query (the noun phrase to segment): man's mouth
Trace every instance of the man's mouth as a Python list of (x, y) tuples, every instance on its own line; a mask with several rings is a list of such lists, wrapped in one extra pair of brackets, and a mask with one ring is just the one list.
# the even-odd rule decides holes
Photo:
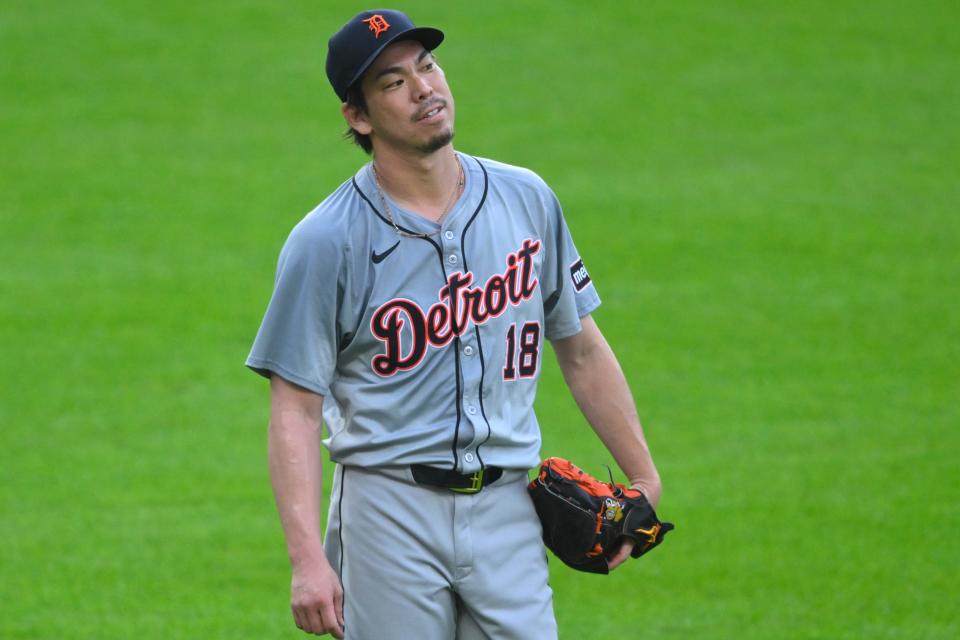
[(445, 103), (436, 103), (428, 108), (425, 112), (423, 112), (416, 117), (417, 121), (425, 120), (433, 117), (439, 114), (445, 107)]

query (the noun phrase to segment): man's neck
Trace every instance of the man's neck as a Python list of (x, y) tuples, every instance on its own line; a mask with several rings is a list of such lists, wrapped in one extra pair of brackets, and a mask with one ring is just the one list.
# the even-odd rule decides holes
[(403, 208), (413, 211), (433, 220), (440, 218), (458, 194), (453, 193), (458, 189), (460, 170), (452, 145), (448, 145), (437, 151), (429, 154), (408, 155), (401, 154), (389, 149), (378, 150), (374, 156), (374, 164), (381, 188)]

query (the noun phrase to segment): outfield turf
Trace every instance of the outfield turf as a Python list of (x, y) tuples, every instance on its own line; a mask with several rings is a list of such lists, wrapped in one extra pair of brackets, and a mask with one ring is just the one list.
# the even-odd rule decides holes
[[(562, 638), (832, 639), (953, 638), (960, 636), (960, 433), (960, 79), (960, 6), (955, 2), (491, 2), (408, 2), (413, 19), (446, 29), (448, 39), (438, 52), (457, 100), (459, 150), (534, 168), (554, 186), (604, 304), (595, 315), (627, 370), (665, 484), (660, 513), (678, 527), (658, 551), (606, 578), (576, 574), (553, 562), (552, 581)], [(0, 4), (0, 345), (7, 372), (0, 386), (0, 638), (298, 638), (288, 612), (288, 564), (265, 468), (266, 383), (241, 366), (270, 294), (277, 252), (291, 226), (366, 159), (338, 137), (343, 125), (323, 71), (326, 37), (361, 5), (344, 2), (7, 2)], [(547, 455), (567, 455), (598, 475), (610, 459), (577, 412), (548, 353), (538, 403)]]

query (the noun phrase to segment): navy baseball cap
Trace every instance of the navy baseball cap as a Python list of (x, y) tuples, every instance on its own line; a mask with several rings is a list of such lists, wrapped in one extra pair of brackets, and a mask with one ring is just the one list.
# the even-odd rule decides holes
[(386, 9), (364, 11), (355, 16), (329, 39), (326, 63), (326, 73), (335, 92), (341, 100), (345, 102), (348, 89), (361, 78), (366, 70), (387, 46), (399, 40), (416, 40), (431, 52), (444, 40), (443, 31), (428, 27), (418, 27), (402, 12)]

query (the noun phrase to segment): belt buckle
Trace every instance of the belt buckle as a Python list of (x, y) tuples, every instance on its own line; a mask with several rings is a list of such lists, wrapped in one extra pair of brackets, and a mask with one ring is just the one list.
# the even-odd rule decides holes
[(470, 478), (471, 483), (470, 487), (464, 488), (451, 488), (450, 490), (454, 492), (466, 494), (476, 494), (482, 490), (483, 486), (484, 469), (480, 469), (472, 474)]

